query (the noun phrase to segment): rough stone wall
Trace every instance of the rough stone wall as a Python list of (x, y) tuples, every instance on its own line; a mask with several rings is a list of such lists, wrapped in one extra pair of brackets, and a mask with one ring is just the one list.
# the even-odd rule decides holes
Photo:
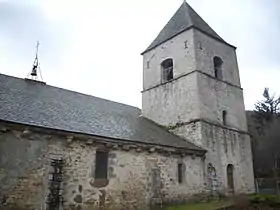
[(217, 174), (217, 190), (223, 194), (227, 194), (229, 190), (227, 180), (227, 165), (231, 163), (234, 167), (234, 188), (236, 193), (250, 193), (254, 192), (254, 179), (252, 163), (252, 158), (250, 141), (250, 137), (248, 134), (242, 133), (205, 122), (198, 121), (198, 122), (193, 123), (179, 127), (172, 131), (183, 137), (188, 139), (190, 141), (198, 144), (207, 150), (205, 162), (205, 172), (210, 162), (215, 167)]
[[(142, 95), (142, 112), (143, 116), (153, 120), (159, 124), (164, 125), (175, 124), (181, 121), (186, 121), (198, 117), (198, 112), (197, 75), (190, 72), (195, 71), (195, 58), (193, 34), (193, 29), (190, 29), (171, 39), (159, 46), (143, 55), (143, 89), (144, 91)], [(162, 84), (161, 77), (161, 62), (168, 58), (173, 58), (173, 67), (174, 81)], [(186, 76), (183, 75), (190, 73), (190, 75)]]
[[(47, 137), (39, 137), (40, 141), (30, 139), (26, 140), (21, 131), (13, 131), (6, 133), (0, 133), (0, 189), (0, 198), (1, 202), (0, 205), (10, 204), (21, 209), (31, 209), (31, 207), (35, 207), (38, 209), (45, 207), (44, 196), (46, 190), (47, 168), (44, 166), (48, 166), (46, 155), (47, 147)], [(38, 139), (38, 136), (34, 135), (34, 139)]]
[(142, 114), (149, 119), (151, 119), (157, 123), (166, 126), (175, 124), (179, 122), (185, 122), (198, 117), (199, 113), (198, 98), (197, 91), (196, 74), (192, 74), (162, 85), (158, 87), (142, 93), (142, 100), (143, 104), (142, 109)]
[(247, 124), (242, 89), (232, 86), (215, 79), (202, 74), (198, 74), (198, 83), (197, 81), (198, 86), (199, 102), (200, 118), (212, 121), (219, 124), (223, 124), (223, 119), (222, 114), (224, 110), (227, 112), (226, 118), (226, 122), (227, 126), (238, 129), (243, 131), (247, 131)]
[[(169, 40), (152, 50), (144, 54), (144, 87), (142, 105), (143, 103), (142, 111), (144, 116), (162, 125), (166, 126), (176, 134), (208, 150), (206, 157), (204, 170), (206, 171), (209, 163), (214, 166), (217, 172), (217, 186), (219, 190), (224, 193), (228, 193), (227, 184), (227, 176), (226, 169), (228, 164), (234, 165), (234, 178), (235, 192), (252, 192), (254, 188), (254, 179), (252, 165), (252, 159), (250, 141), (250, 136), (244, 133), (247, 131), (247, 124), (244, 105), (243, 92), (240, 86), (240, 82), (239, 73), (235, 49), (227, 44), (218, 41), (206, 35), (195, 29), (191, 29)], [(160, 64), (162, 60), (169, 57), (173, 58), (174, 66), (174, 80), (165, 84), (161, 84), (161, 71)], [(223, 79), (215, 79), (214, 64), (213, 60), (216, 55), (223, 60), (222, 71)], [(226, 124), (223, 126), (223, 111), (226, 111)], [(189, 47), (184, 49), (184, 41), (188, 41)], [(147, 69), (147, 61), (149, 64)]]
[[(197, 78), (199, 101), (199, 118), (211, 122), (211, 123), (200, 122), (200, 131), (202, 134), (201, 144), (208, 150), (206, 157), (206, 162), (211, 162), (216, 167), (218, 174), (219, 185), (222, 189), (227, 187), (227, 179), (226, 168), (228, 164), (233, 164), (234, 168), (234, 183), (236, 192), (250, 192), (254, 191), (254, 182), (250, 138), (249, 134), (244, 134), (247, 130), (247, 123), (243, 95), (243, 91), (240, 86), (240, 82), (239, 73), (235, 49), (227, 45), (217, 41), (194, 29), (194, 37), (196, 49), (196, 68), (207, 74), (198, 73)], [(219, 56), (223, 61), (222, 71), (223, 75), (222, 81), (218, 80), (214, 78), (214, 65), (213, 60), (214, 56)], [(226, 121), (223, 129), (223, 111), (226, 111)], [(185, 130), (189, 130), (189, 126), (186, 126)]]
[[(164, 155), (159, 153), (132, 149), (112, 148), (109, 151), (108, 170), (108, 182), (104, 185), (98, 184), (94, 176), (95, 164), (95, 155), (96, 149), (105, 146), (100, 144), (79, 140), (74, 138), (70, 141), (64, 136), (37, 134), (33, 132), (29, 133), (28, 136), (24, 136), (22, 131), (6, 130), (8, 131), (0, 133), (0, 154), (1, 159), (0, 164), (0, 191), (1, 209), (10, 209), (13, 207), (21, 207), (18, 209), (45, 209), (46, 205), (46, 197), (48, 193), (48, 181), (51, 168), (50, 164), (52, 158), (62, 158), (65, 162), (63, 169), (63, 179), (62, 184), (64, 204), (64, 209), (100, 209), (101, 206), (104, 209), (146, 209), (153, 200), (164, 202), (169, 202), (189, 199), (194, 195), (203, 193), (204, 189), (204, 180), (203, 173), (204, 163), (200, 157), (169, 154)], [(178, 162), (184, 165), (183, 183), (179, 184), (177, 170)]]
[(214, 76), (214, 64), (213, 60), (215, 56), (220, 57), (223, 61), (222, 69), (223, 79), (224, 80), (233, 84), (240, 87), (240, 82), (238, 66), (237, 61), (236, 52), (234, 48), (216, 40), (195, 29), (194, 28), (193, 34), (194, 38), (195, 64), (195, 69), (199, 70), (210, 75)]
[[(247, 132), (247, 126), (242, 88), (240, 88), (240, 82), (239, 73), (235, 49), (223, 43), (219, 42), (195, 29), (194, 32), (194, 37), (196, 49), (195, 51), (196, 55), (196, 68), (205, 73), (212, 76), (212, 77), (199, 73), (197, 77), (198, 81), (197, 82), (198, 86), (200, 118), (210, 120), (218, 123), (222, 123), (222, 112), (223, 110), (227, 111), (227, 125)], [(223, 76), (222, 81), (220, 81), (214, 78), (214, 65), (213, 58), (218, 55), (223, 60), (222, 71)]]
[[(195, 57), (194, 46), (193, 33), (193, 29), (189, 29), (191, 30), (186, 31), (175, 37), (169, 40), (152, 50), (147, 52), (143, 56), (143, 91), (154, 86), (161, 84), (161, 62), (168, 58), (172, 58), (173, 62), (174, 70), (173, 68), (174, 78), (183, 75), (192, 71), (195, 69)], [(186, 47), (184, 46), (186, 41)]]

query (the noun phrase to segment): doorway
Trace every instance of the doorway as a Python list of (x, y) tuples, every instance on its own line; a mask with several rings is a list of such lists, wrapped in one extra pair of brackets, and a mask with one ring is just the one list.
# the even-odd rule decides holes
[(227, 167), (227, 178), (228, 186), (228, 190), (230, 194), (234, 194), (234, 166), (232, 164), (228, 164)]

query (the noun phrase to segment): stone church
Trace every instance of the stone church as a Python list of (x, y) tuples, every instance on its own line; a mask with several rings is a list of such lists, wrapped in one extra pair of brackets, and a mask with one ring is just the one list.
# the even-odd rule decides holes
[(228, 195), (254, 192), (254, 179), (250, 141), (250, 136), (247, 131), (247, 126), (243, 96), (243, 91), (241, 87), (235, 47), (223, 40), (185, 1), (143, 54), (143, 75), (142, 110), (131, 106), (51, 86), (43, 82), (0, 74), (0, 209), (18, 208), (23, 210), (83, 209), (139, 209), (143, 210), (156, 203), (181, 202), (207, 195), (216, 194)]

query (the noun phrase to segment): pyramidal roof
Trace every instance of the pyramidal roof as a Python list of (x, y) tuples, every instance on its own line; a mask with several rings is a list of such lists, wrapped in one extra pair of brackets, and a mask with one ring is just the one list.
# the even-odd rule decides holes
[(183, 3), (170, 20), (161, 31), (156, 38), (142, 54), (156, 47), (166, 41), (172, 38), (182, 32), (192, 27), (193, 27), (218, 40), (223, 42), (227, 44), (202, 18), (198, 15), (190, 5), (185, 2), (183, 2)]

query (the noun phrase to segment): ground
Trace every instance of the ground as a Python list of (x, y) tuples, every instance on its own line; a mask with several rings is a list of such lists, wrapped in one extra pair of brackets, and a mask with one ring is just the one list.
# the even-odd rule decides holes
[(166, 207), (165, 210), (214, 210), (219, 209), (224, 207), (228, 207), (232, 205), (232, 201), (230, 200), (222, 200), (218, 201), (214, 201), (203, 203), (192, 203), (183, 205), (179, 205), (175, 206)]
[(241, 195), (233, 197), (229, 199), (225, 199), (221, 200), (213, 201), (202, 203), (193, 203), (181, 205), (169, 206), (164, 208), (164, 210), (280, 210), (280, 197), (276, 195), (275, 195), (250, 194), (252, 195)]

